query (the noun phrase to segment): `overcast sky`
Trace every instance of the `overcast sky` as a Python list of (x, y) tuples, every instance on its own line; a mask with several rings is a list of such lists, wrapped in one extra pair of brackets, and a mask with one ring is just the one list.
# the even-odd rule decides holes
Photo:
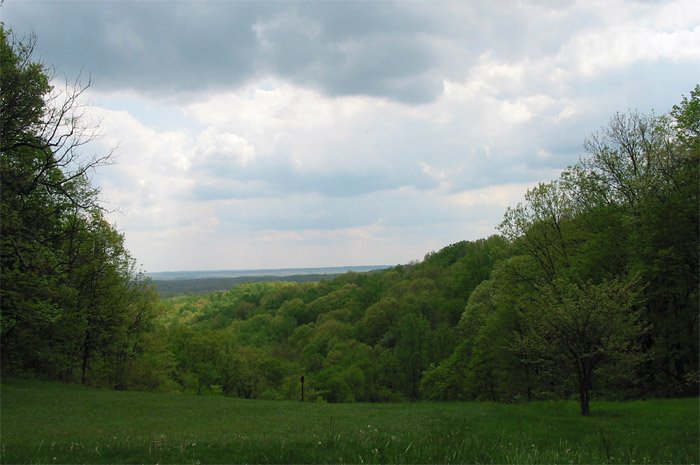
[(37, 37), (36, 58), (56, 66), (63, 75), (92, 77), (88, 98), (101, 122), (103, 136), (94, 149), (102, 152), (118, 144), (117, 164), (100, 169), (92, 178), (107, 200), (121, 211), (109, 217), (125, 235), (127, 246), (146, 271), (237, 269), (363, 265), (393, 265), (408, 262), (456, 241), (483, 238), (495, 233), (507, 206), (516, 205), (528, 187), (554, 179), (583, 153), (582, 140), (606, 124), (615, 111), (666, 112), (700, 82), (700, 1), (510, 1), (412, 2), (56, 1), (6, 0), (0, 8), (1, 20), (20, 37), (34, 30)]

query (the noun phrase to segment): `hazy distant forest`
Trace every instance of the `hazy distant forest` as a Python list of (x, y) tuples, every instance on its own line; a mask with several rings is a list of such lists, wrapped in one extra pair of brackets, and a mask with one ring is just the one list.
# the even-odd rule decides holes
[(1, 340), (3, 377), (35, 377), (119, 389), (165, 391), (271, 399), (301, 399), (301, 376), (305, 377), (305, 401), (376, 402), (420, 400), (487, 400), (505, 402), (569, 398), (579, 399), (582, 414), (589, 414), (589, 400), (698, 396), (699, 232), (700, 84), (662, 116), (621, 112), (584, 140), (581, 160), (556, 179), (530, 190), (522, 203), (507, 209), (497, 235), (473, 242), (463, 241), (426, 255), (423, 261), (371, 273), (350, 273), (318, 282), (264, 282), (236, 285), (230, 291), (163, 299), (138, 271), (116, 227), (105, 220), (105, 208), (88, 176), (94, 169), (110, 163), (110, 154), (87, 155), (81, 150), (96, 134), (81, 117), (81, 94), (86, 87), (75, 81), (62, 90), (50, 86), (51, 69), (32, 60), (33, 39), (22, 42), (2, 27), (1, 154)]

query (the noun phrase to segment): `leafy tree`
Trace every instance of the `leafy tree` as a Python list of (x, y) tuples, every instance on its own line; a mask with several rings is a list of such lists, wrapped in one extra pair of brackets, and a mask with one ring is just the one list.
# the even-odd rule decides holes
[(304, 301), (300, 298), (295, 298), (286, 301), (282, 304), (278, 312), (278, 315), (284, 315), (295, 319), (297, 325), (301, 325), (313, 322), (310, 314)]
[(643, 286), (642, 319), (652, 327), (640, 339), (650, 360), (641, 366), (637, 378), (644, 382), (628, 386), (631, 395), (675, 395), (697, 393), (698, 339), (698, 299), (700, 246), (698, 242), (700, 177), (697, 129), (699, 88), (695, 88), (690, 97), (675, 107), (669, 116), (647, 116), (634, 112), (614, 115), (608, 126), (586, 140), (584, 146), (588, 153), (579, 163), (563, 173), (561, 179), (529, 191), (524, 204), (509, 209), (500, 230), (515, 244), (517, 252), (530, 258), (536, 266), (514, 271), (535, 290), (544, 292), (558, 280), (582, 286), (586, 283), (600, 284), (610, 280), (638, 276)]
[(383, 402), (402, 401), (408, 398), (403, 392), (405, 391), (405, 367), (401, 365), (401, 361), (392, 350), (382, 350), (377, 357), (377, 370), (374, 378), (375, 382), (371, 400)]
[(591, 156), (573, 170), (578, 201), (596, 207), (607, 205), (609, 210), (623, 217), (626, 232), (626, 267), (630, 273), (638, 274), (645, 285), (643, 317), (653, 328), (644, 338), (645, 349), (653, 356), (640, 377), (646, 380), (645, 392), (655, 391), (664, 395), (690, 394), (697, 391), (698, 341), (698, 298), (700, 245), (697, 240), (700, 223), (699, 216), (700, 144), (697, 131), (700, 92), (697, 85), (689, 100), (684, 97), (681, 104), (674, 106), (670, 116), (615, 115), (606, 129), (590, 138), (585, 145)]
[[(425, 259), (434, 264), (437, 259), (445, 256), (445, 250), (453, 253), (446, 255), (451, 258), (445, 261), (444, 269), (439, 280), (439, 287), (444, 290), (447, 296), (464, 301), (465, 305), (471, 293), (481, 282), (489, 278), (495, 264), (502, 256), (504, 250), (507, 246), (507, 242), (503, 237), (495, 235), (488, 238), (471, 242), (465, 241), (451, 245)], [(459, 312), (464, 309), (464, 304)], [(456, 324), (455, 320), (452, 324)]]
[[(343, 341), (338, 341), (328, 353), (324, 362), (324, 367), (319, 374), (327, 379), (334, 378), (343, 382), (348, 389), (342, 388), (342, 392), (334, 394), (330, 397), (323, 395), (325, 399), (332, 402), (363, 401), (370, 400), (371, 386), (375, 372), (372, 362), (373, 353), (372, 348), (354, 339), (348, 339)], [(334, 386), (339, 387), (337, 381)]]
[(162, 329), (143, 333), (133, 345), (124, 346), (116, 389), (151, 391), (174, 392), (179, 389), (179, 385), (174, 381), (173, 376), (177, 369), (177, 358), (167, 345), (167, 336)]
[(700, 139), (700, 83), (690, 92), (690, 99), (684, 95), (680, 104), (674, 105), (670, 113), (676, 125), (677, 136), (682, 145), (688, 148), (697, 150)]
[(435, 400), (465, 400), (475, 398), (474, 389), (466, 383), (470, 375), (470, 365), (477, 336), (485, 325), (488, 317), (496, 311), (493, 299), (494, 289), (494, 283), (491, 279), (479, 284), (473, 292), (457, 326), (456, 331), (459, 341), (451, 355), (438, 363), (433, 363), (425, 370), (421, 384), (421, 390), (425, 397)]
[(198, 362), (195, 366), (195, 373), (198, 384), (197, 385), (197, 395), (200, 395), (202, 391), (202, 387), (208, 387), (214, 384), (220, 375), (215, 366), (213, 362), (209, 361), (204, 362)]
[(402, 371), (404, 381), (403, 386), (404, 393), (412, 400), (418, 399), (419, 395), (419, 390), (422, 374), (427, 367), (428, 337), (430, 326), (426, 318), (422, 314), (408, 313), (399, 319), (397, 326), (399, 336), (394, 351), (394, 355)]
[(360, 335), (360, 339), (369, 344), (377, 344), (382, 338), (390, 329), (400, 313), (400, 309), (399, 304), (396, 299), (389, 297), (385, 297), (371, 306), (366, 310), (362, 319), (357, 325)]
[(533, 348), (538, 356), (554, 362), (556, 368), (572, 380), (578, 391), (582, 415), (590, 415), (590, 401), (596, 372), (604, 363), (614, 363), (617, 370), (623, 370), (623, 362), (638, 362), (636, 342), (645, 329), (640, 319), (640, 310), (635, 307), (639, 292), (634, 281), (626, 282), (613, 278), (598, 284), (588, 284), (580, 285), (558, 281), (547, 288), (541, 297), (541, 307), (528, 309), (527, 329), (520, 342), (529, 348)]
[(109, 163), (111, 154), (84, 156), (81, 149), (97, 135), (98, 129), (88, 118), (80, 99), (87, 87), (76, 80), (60, 91), (51, 86), (50, 69), (32, 60), (35, 37), (20, 43), (3, 25), (0, 29), (0, 55), (2, 75), (0, 98), (0, 178), (3, 184), (0, 196), (0, 297), (2, 301), (2, 368), (5, 373), (32, 372), (49, 376), (118, 386), (126, 354), (155, 314), (147, 283), (135, 272), (134, 261), (125, 249), (122, 236), (105, 219), (96, 188), (92, 187), (87, 175), (91, 170)]
[(268, 346), (278, 340), (278, 333), (273, 322), (273, 317), (268, 314), (261, 314), (244, 321), (236, 321), (231, 325), (231, 329), (235, 337), (239, 344), (246, 346), (260, 347), (260, 348)]
[(499, 228), (507, 238), (517, 243), (520, 248), (521, 253), (525, 253), (536, 261), (543, 279), (547, 282), (551, 282), (571, 266), (575, 243), (571, 233), (571, 223), (576, 212), (575, 207), (565, 187), (560, 182), (543, 183), (527, 192), (525, 196), (525, 202), (507, 210), (504, 219)]
[(261, 366), (265, 361), (265, 351), (257, 348), (249, 347), (242, 347), (239, 352), (240, 360), (237, 371), (238, 379), (237, 388), (241, 397), (250, 398), (257, 398), (265, 390), (265, 374)]

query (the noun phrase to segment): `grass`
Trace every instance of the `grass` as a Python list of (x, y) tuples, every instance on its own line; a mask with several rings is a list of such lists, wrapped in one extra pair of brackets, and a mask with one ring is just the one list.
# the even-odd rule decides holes
[(640, 401), (621, 403), (593, 402), (591, 417), (581, 417), (575, 402), (538, 402), (516, 406), (487, 403), (344, 404), (324, 404), (272, 401), (255, 401), (209, 396), (192, 396), (110, 391), (34, 381), (15, 381), (1, 385), (1, 463), (323, 463), (698, 463), (698, 399)]

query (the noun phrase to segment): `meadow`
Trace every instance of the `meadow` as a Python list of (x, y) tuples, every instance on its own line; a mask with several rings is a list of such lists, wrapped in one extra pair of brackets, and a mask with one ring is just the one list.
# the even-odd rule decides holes
[(1, 392), (2, 463), (370, 463), (698, 463), (698, 399), (653, 400), (618, 403), (593, 402), (591, 417), (581, 417), (576, 402), (562, 401), (509, 405), (489, 403), (453, 403), (335, 404), (233, 399), (223, 397), (111, 391), (38, 381), (4, 381)]

